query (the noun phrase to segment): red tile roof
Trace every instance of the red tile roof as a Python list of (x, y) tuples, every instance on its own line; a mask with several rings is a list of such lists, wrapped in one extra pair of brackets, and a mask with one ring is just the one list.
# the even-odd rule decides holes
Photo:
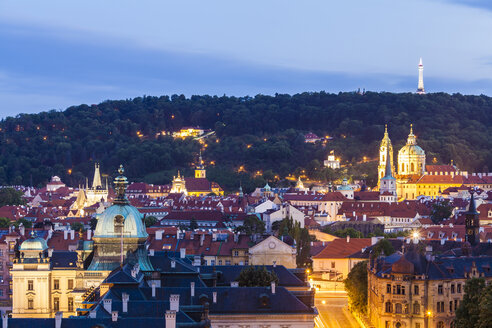
[(332, 241), (319, 253), (312, 258), (318, 259), (329, 258), (346, 258), (353, 254), (362, 250), (362, 249), (371, 245), (371, 238), (349, 238), (349, 242), (345, 237), (340, 239), (336, 239)]

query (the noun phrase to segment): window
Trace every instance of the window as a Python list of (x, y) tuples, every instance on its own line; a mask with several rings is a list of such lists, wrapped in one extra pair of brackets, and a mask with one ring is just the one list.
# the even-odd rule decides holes
[(54, 287), (52, 287), (56, 290), (60, 289), (59, 279), (55, 279), (54, 282)]
[(28, 289), (29, 291), (33, 291), (34, 290), (33, 285), (33, 280), (28, 280)]
[(451, 293), (455, 293), (455, 285), (453, 284), (451, 284)]
[(413, 314), (417, 314), (416, 315), (420, 314), (420, 304), (416, 302), (415, 304), (414, 302), (413, 309)]
[(404, 295), (405, 295), (405, 286), (402, 286), (401, 289), (401, 294)]
[(215, 265), (216, 261), (214, 260), (210, 260), (210, 265)]
[(0, 249), (0, 257), (3, 256), (3, 251), (4, 250)]
[(457, 284), (457, 293), (461, 293), (461, 284)]
[(391, 294), (391, 284), (387, 284), (386, 288), (386, 292), (389, 294)]
[(70, 297), (68, 299), (68, 311), (71, 312), (73, 311), (73, 307), (74, 303), (73, 304), (73, 299), (74, 298)]
[(59, 311), (60, 307), (59, 306), (59, 298), (55, 297), (57, 298), (54, 298), (53, 304), (54, 308), (54, 311)]
[(438, 294), (442, 295), (443, 293), (443, 285), (438, 285)]
[(437, 328), (444, 328), (445, 326), (444, 327), (444, 322), (443, 321), (439, 321), (437, 324)]
[(0, 271), (3, 271), (3, 263), (4, 262), (0, 261)]
[(225, 265), (231, 265), (231, 261), (230, 260), (226, 260), (225, 263)]
[(222, 260), (219, 260), (218, 263), (218, 265), (222, 265)]
[(402, 305), (400, 303), (396, 303), (395, 306), (395, 313), (402, 313)]
[(419, 286), (415, 285), (414, 288), (414, 293), (415, 295), (419, 295)]
[(389, 313), (393, 312), (392, 311), (392, 304), (390, 302), (386, 302), (385, 305), (385, 311)]
[(440, 313), (444, 312), (444, 303), (442, 300), (441, 302), (437, 302), (437, 312)]
[(68, 289), (73, 289), (73, 279), (69, 279), (68, 282)]
[(390, 328), (391, 326), (390, 327), (390, 322), (389, 321), (385, 321), (385, 328)]
[(415, 328), (421, 328), (421, 327), (420, 323), (416, 323), (415, 326)]
[(452, 312), (453, 312), (453, 301), (449, 301), (449, 311)]
[(331, 262), (331, 268), (334, 269), (335, 267), (335, 262)]
[(458, 299), (454, 300), (454, 306), (455, 312), (458, 307), (458, 300), (456, 300)]
[(4, 290), (2, 289), (0, 289), (0, 296), (3, 297), (4, 295)]
[(28, 299), (28, 309), (32, 310), (33, 308), (34, 310), (34, 304), (33, 299), (29, 298), (31, 299)]
[(239, 253), (236, 249), (234, 252), (234, 256), (236, 257), (239, 256)]

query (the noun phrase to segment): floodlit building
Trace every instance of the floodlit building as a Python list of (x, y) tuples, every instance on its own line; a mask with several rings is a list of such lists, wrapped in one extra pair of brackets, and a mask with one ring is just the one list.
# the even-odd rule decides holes
[(333, 150), (332, 150), (325, 161), (324, 162), (324, 166), (333, 169), (339, 169), (340, 167), (340, 160), (337, 158), (336, 157)]

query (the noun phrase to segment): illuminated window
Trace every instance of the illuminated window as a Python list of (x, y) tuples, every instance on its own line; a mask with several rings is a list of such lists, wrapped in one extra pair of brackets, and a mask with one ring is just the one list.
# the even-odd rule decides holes
[(68, 289), (73, 289), (73, 279), (69, 279), (68, 282)]
[(34, 303), (33, 299), (29, 298), (31, 299), (28, 299), (28, 309), (32, 310), (33, 308), (34, 310)]
[(385, 311), (389, 313), (393, 312), (392, 311), (392, 304), (390, 302), (386, 302), (385, 305)]
[(226, 260), (225, 263), (225, 265), (231, 265), (231, 261), (230, 260)]
[(59, 306), (59, 298), (54, 298), (53, 304), (54, 308), (54, 311), (59, 311), (60, 307)]
[(28, 280), (28, 290), (30, 291), (34, 290), (33, 285), (33, 280)]
[(235, 257), (239, 256), (239, 253), (236, 249), (234, 252), (234, 256), (237, 256)]
[(74, 303), (73, 304), (73, 299), (74, 298), (70, 297), (68, 299), (68, 311), (71, 312), (73, 311), (73, 307)]
[(59, 279), (55, 279), (54, 282), (54, 287), (52, 287), (56, 290), (60, 289)]

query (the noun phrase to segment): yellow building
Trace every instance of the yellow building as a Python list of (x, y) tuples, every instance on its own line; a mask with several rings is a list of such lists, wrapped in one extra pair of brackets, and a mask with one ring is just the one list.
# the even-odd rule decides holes
[(380, 186), (380, 181), (385, 175), (387, 157), (388, 147), (389, 149), (390, 159), (390, 163), (392, 163), (392, 172), (396, 172), (394, 166), (393, 153), (393, 149), (391, 141), (388, 134), (387, 125), (385, 125), (385, 131), (384, 136), (381, 142), (379, 150), (380, 154), (379, 154), (378, 177), (378, 186)]
[(273, 236), (270, 236), (249, 249), (249, 265), (282, 265), (288, 268), (296, 268), (296, 247), (291, 246), (279, 239)]
[(200, 151), (199, 163), (195, 169), (195, 177), (185, 178), (181, 176), (179, 170), (177, 177), (174, 177), (172, 183), (171, 193), (183, 193), (187, 195), (194, 196), (204, 196), (213, 193), (213, 194), (222, 196), (224, 193), (223, 189), (216, 182), (210, 181), (206, 178), (206, 170), (203, 164), (202, 156)]

